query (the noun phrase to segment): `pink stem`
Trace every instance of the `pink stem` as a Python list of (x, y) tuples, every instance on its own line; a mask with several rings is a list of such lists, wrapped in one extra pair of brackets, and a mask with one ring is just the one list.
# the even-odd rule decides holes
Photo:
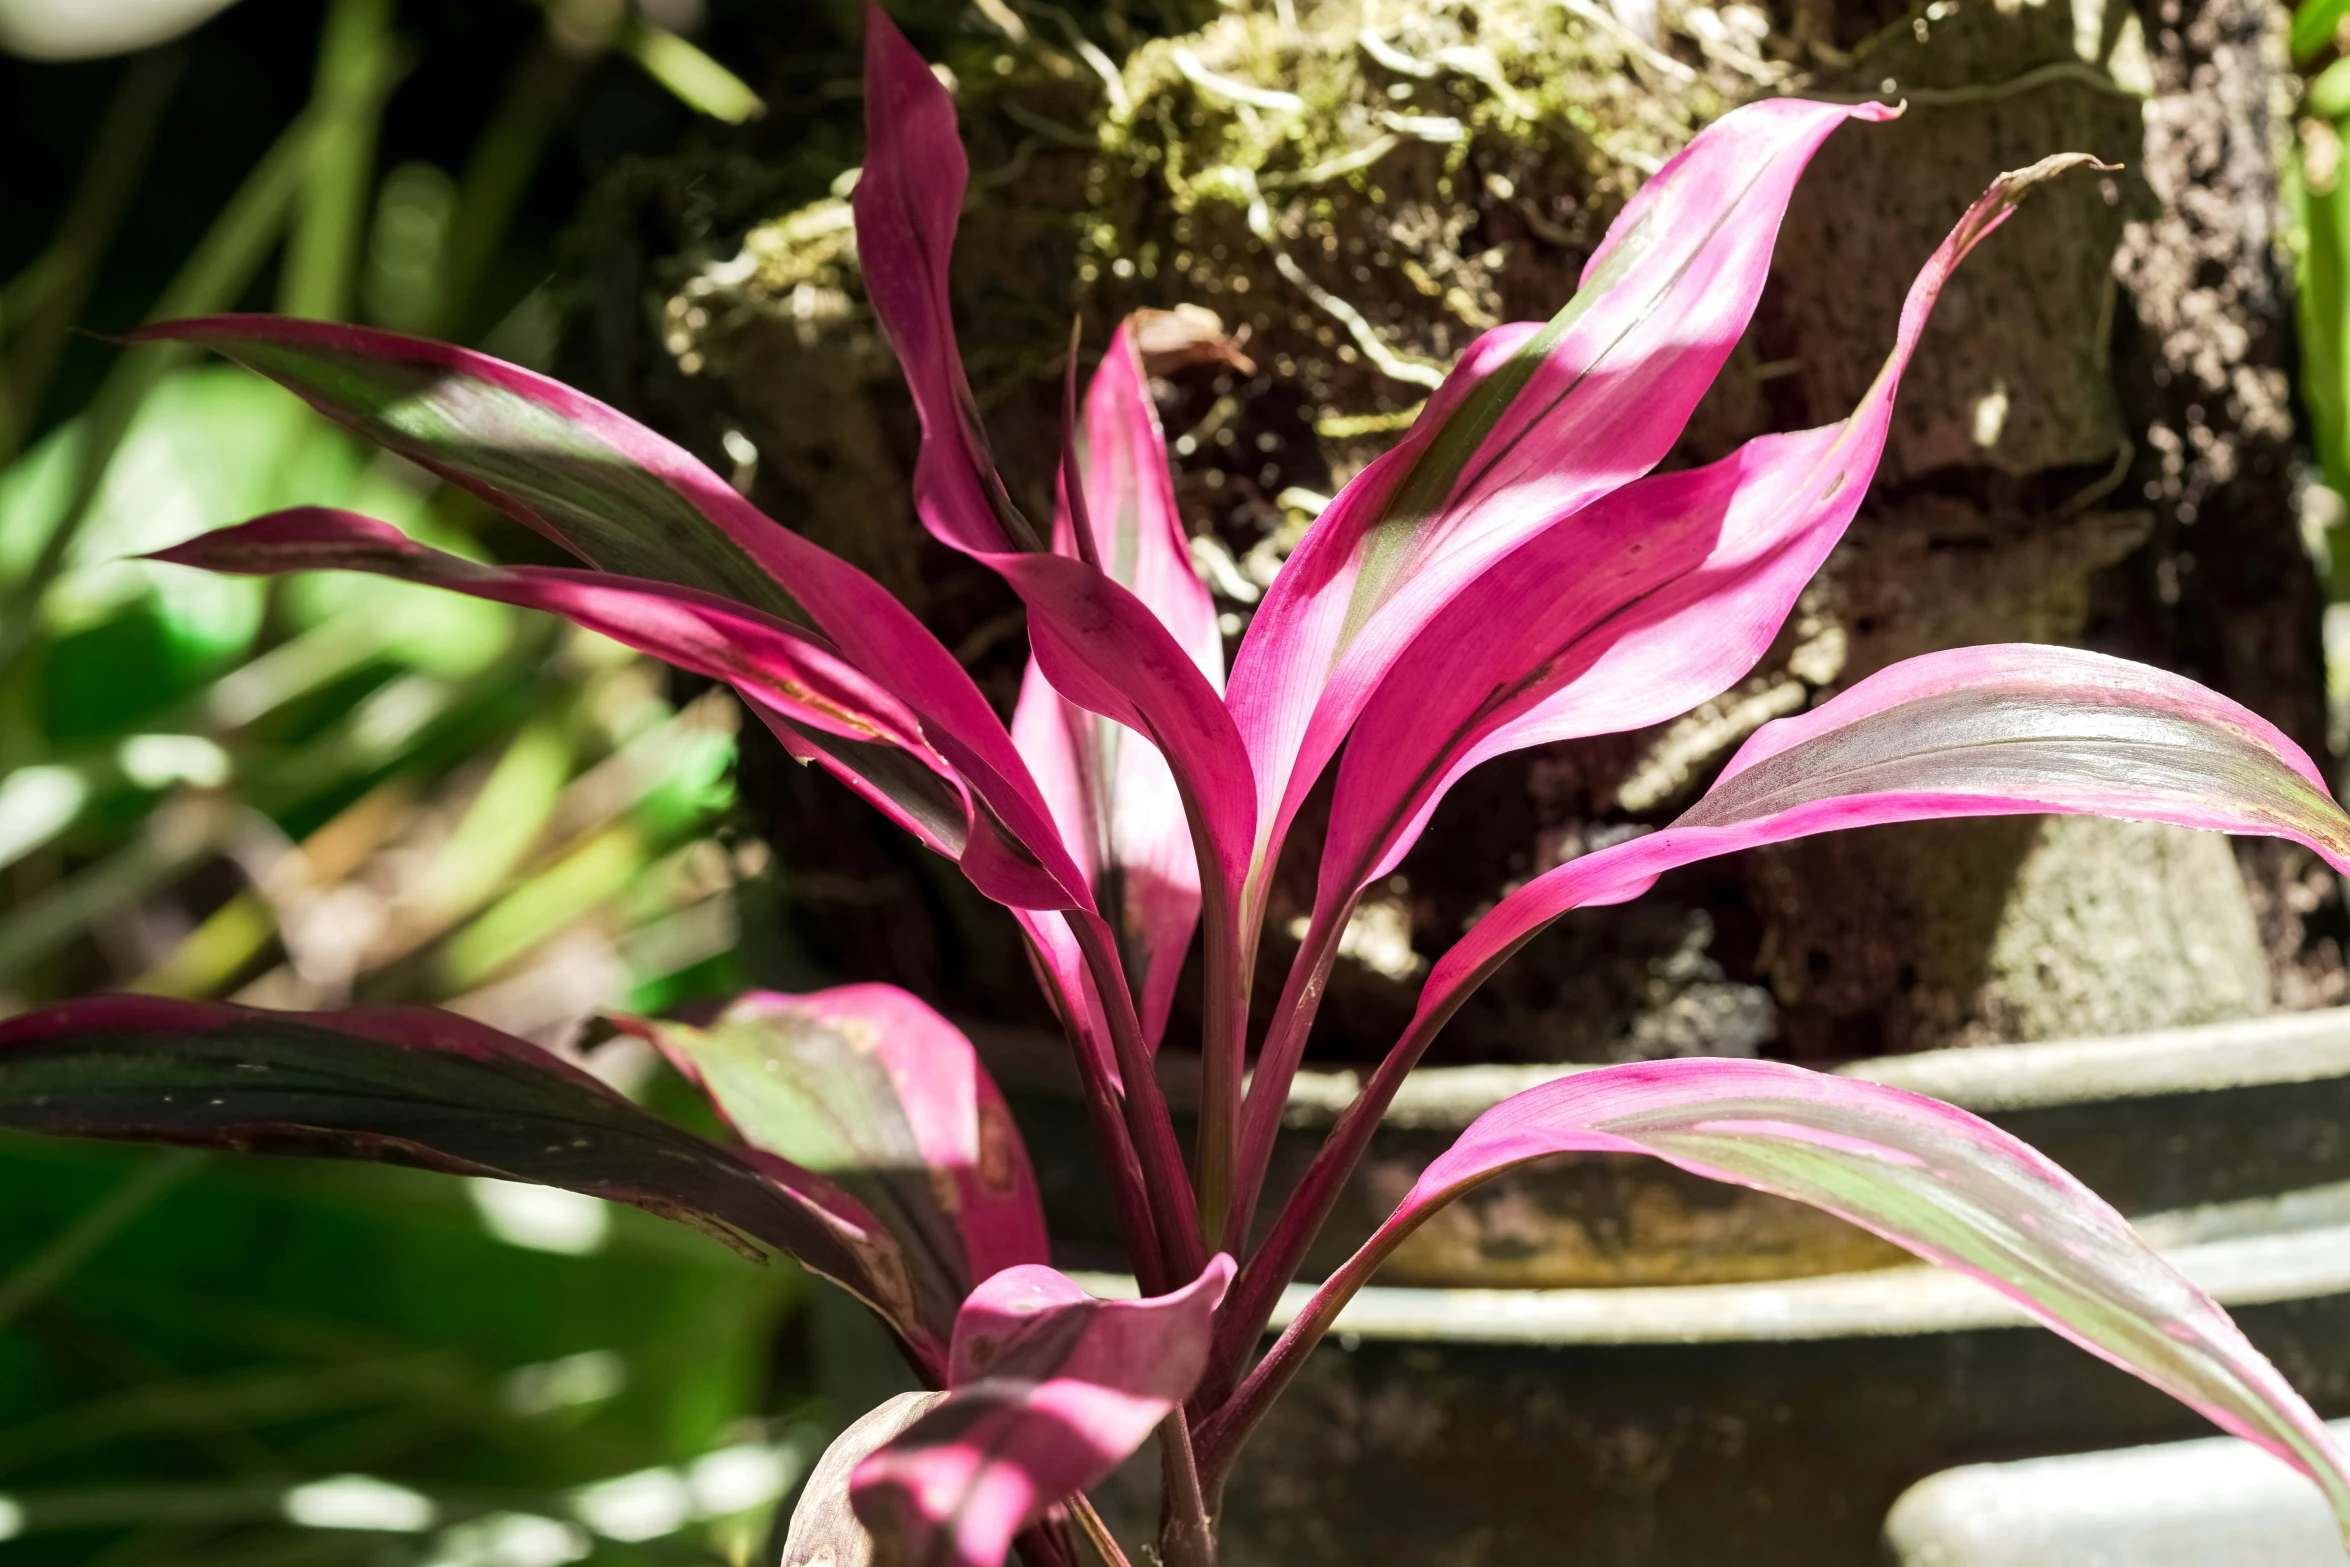
[[(1219, 1311), (1207, 1370), (1193, 1403), (1215, 1410), (1201, 1426), (1227, 1444), (1222, 1452), (1238, 1446), (1295, 1367), (1278, 1373), (1272, 1390), (1246, 1405), (1267, 1374), (1267, 1368), (1298, 1333), (1294, 1323), (1236, 1393), (1232, 1391), (1251, 1350), (1263, 1335), (1276, 1305), (1358, 1166), (1389, 1105), (1429, 1044), (1483, 979), (1515, 953), (1522, 942), (1497, 954), (1433, 1012), (1415, 1020), (1337, 1121), (1262, 1244), (1244, 1264)], [(1213, 1483), (1222, 1477), (1221, 1464), (1202, 1462)], [(1357, 1287), (1350, 1284), (1331, 1309), (1333, 1313)], [(1344, 1269), (1323, 1287), (1325, 1295), (1345, 1276)]]
[(1183, 1156), (1116, 950), (1116, 942), (1106, 922), (1094, 913), (1079, 911), (1070, 915), (1070, 924), (1103, 1003), (1123, 1083), (1126, 1122), (1140, 1166), (1161, 1257), (1170, 1275), (1178, 1284), (1196, 1278), (1207, 1263), (1204, 1242)]
[(1254, 1193), (1238, 1201), (1236, 1165), (1243, 1113), (1242, 1095), (1253, 946), (1244, 936), (1237, 913), (1213, 883), (1202, 877), (1207, 892), (1202, 908), (1204, 990), (1202, 1044), (1202, 1085), (1198, 1142), (1199, 1209), (1204, 1234), (1218, 1236), (1220, 1249), (1236, 1253), (1243, 1242)]
[(1243, 1115), (1240, 1149), (1229, 1214), (1223, 1231), (1227, 1248), (1237, 1252), (1244, 1243), (1269, 1168), (1287, 1099), (1334, 962), (1352, 903), (1328, 920), (1315, 919), (1291, 965), (1259, 1055)]
[(1096, 1141), (1110, 1182), (1113, 1201), (1140, 1286), (1146, 1294), (1162, 1294), (1186, 1281), (1168, 1277), (1141, 1170), (1103, 1044), (1086, 1021), (1083, 996), (1069, 996), (1051, 977), (1053, 968), (1039, 958), (1034, 967), (1060, 1008)]
[(1211, 1492), (1220, 1486), (1235, 1454), (1272, 1404), (1293, 1379), (1342, 1308), (1418, 1223), (1424, 1214), (1402, 1224), (1383, 1227), (1318, 1290), (1301, 1315), (1283, 1333), (1230, 1398), (1197, 1428), (1194, 1440), (1203, 1487)]

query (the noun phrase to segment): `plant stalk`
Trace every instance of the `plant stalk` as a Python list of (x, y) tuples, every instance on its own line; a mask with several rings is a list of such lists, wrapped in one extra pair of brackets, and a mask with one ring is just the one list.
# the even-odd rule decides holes
[[(1079, 1074), (1088, 1111), (1140, 1287), (1147, 1294), (1165, 1293), (1186, 1281), (1168, 1277), (1141, 1165), (1127, 1124), (1125, 1108), (1111, 1078), (1101, 1045), (1082, 1021), (1083, 997), (1066, 995), (1055, 984), (1051, 987), (1059, 1004)], [(1039, 975), (1050, 976), (1052, 968), (1040, 959), (1034, 964)]]
[(1215, 1529), (1205, 1502), (1192, 1438), (1183, 1410), (1179, 1405), (1158, 1428), (1162, 1460), (1162, 1513), (1158, 1551), (1163, 1567), (1216, 1567)]
[(1253, 956), (1221, 898), (1211, 891), (1202, 905), (1203, 967), (1205, 978), (1200, 1119), (1198, 1132), (1199, 1206), (1204, 1234), (1217, 1238), (1218, 1249), (1242, 1256), (1255, 1195), (1239, 1200), (1239, 1161), (1250, 978)]
[(1321, 1287), (1308, 1307), (1242, 1381), (1239, 1370), (1268, 1325), (1273, 1310), (1356, 1169), (1389, 1105), (1432, 1041), (1485, 976), (1506, 963), (1524, 942), (1496, 954), (1472, 980), (1456, 987), (1445, 1004), (1411, 1024), (1331, 1130), (1258, 1252), (1242, 1267), (1221, 1310), (1197, 1401), (1214, 1409), (1201, 1428), (1199, 1449), (1208, 1487), (1220, 1487), (1234, 1453), (1313, 1348), (1336, 1313), (1409, 1231), (1390, 1236), (1384, 1228)]
[(1330, 975), (1354, 900), (1328, 918), (1315, 918), (1289, 971), (1264, 1042), (1242, 1115), (1232, 1209), (1224, 1228), (1228, 1249), (1245, 1240), (1269, 1167), (1287, 1098)]
[(1145, 1045), (1131, 995), (1116, 958), (1114, 937), (1098, 915), (1078, 910), (1069, 921), (1103, 1004), (1123, 1084), (1126, 1119), (1138, 1156), (1165, 1267), (1177, 1284), (1197, 1278), (1206, 1261), (1203, 1238), (1181, 1149), (1152, 1059)]
[(1079, 1491), (1070, 1497), (1067, 1504), (1070, 1514), (1107, 1567), (1131, 1567), (1129, 1560), (1086, 1495)]

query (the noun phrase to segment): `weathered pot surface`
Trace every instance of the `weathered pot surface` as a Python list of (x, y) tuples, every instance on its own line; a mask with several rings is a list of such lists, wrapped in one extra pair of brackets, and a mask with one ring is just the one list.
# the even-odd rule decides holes
[[(1841, 1072), (1925, 1093), (1974, 1110), (2034, 1145), (2133, 1217), (2253, 1200), (2350, 1180), (2350, 1007), (2110, 1038), (1979, 1047), (1852, 1061)], [(1905, 1252), (1805, 1206), (1695, 1177), (1637, 1155), (1570, 1155), (1486, 1184), (1425, 1225), (1381, 1274), (1383, 1284), (1505, 1289), (1671, 1286), (1791, 1279), (1905, 1265)], [(1510, 1095), (1580, 1066), (1422, 1068), (1406, 1082), (1305, 1270), (1317, 1277), (1348, 1255), (1471, 1119)], [(1117, 1236), (1058, 1040), (974, 1029), (1029, 1135), (1066, 1264), (1099, 1269), (1118, 1265)], [(1262, 1217), (1297, 1178), (1360, 1082), (1355, 1073), (1307, 1073), (1295, 1085)], [(1179, 1109), (1195, 1100), (1195, 1083), (1171, 1064), (1166, 1086)]]

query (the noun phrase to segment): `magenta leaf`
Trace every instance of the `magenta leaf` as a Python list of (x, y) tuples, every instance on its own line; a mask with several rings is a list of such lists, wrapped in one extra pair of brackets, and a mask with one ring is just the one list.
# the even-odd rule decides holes
[[(1089, 385), (1081, 419), (1073, 430), (1094, 557), (1109, 576), (1135, 594), (1167, 629), (1211, 683), (1221, 687), (1224, 670), (1223, 644), (1212, 599), (1191, 563), (1188, 538), (1177, 508), (1167, 447), (1136, 340), (1137, 327), (1132, 319), (1119, 325)], [(1077, 555), (1073, 540), (1065, 546), (1059, 530), (1072, 525), (1066, 513), (1057, 521), (1056, 553)]]
[(1777, 99), (1736, 109), (1703, 132), (1630, 201), (1586, 269), (1580, 291), (1548, 324), (1501, 327), (1471, 346), (1404, 441), (1350, 482), (1291, 557), (1258, 609), (1234, 666), (1231, 702), (1256, 773), (1261, 864), (1276, 855), (1288, 822), (1384, 674), (1434, 613), (1498, 555), (1654, 466), (1666, 453), (1744, 329), (1764, 281), (1776, 232), (1798, 175), (1825, 137), (1847, 119), (1886, 119), (1891, 109)]
[(2001, 225), (2033, 185), (2093, 159), (2071, 153), (2001, 176), (1967, 212), (1911, 285), (1893, 352), (1851, 416), (1835, 426), (1761, 438), (1708, 467), (1638, 480), (1534, 536), (1481, 574), (1432, 618), (1366, 706), (1340, 769), (1323, 869), (1322, 901), (1334, 907), (1394, 865), (1451, 784), (1481, 760), (1537, 744), (1644, 727), (1670, 719), (1726, 690), (1752, 668), (1857, 510), (1883, 451), (1896, 389), (1941, 289), (1972, 247)]
[(1724, 460), (1699, 469), (1640, 479), (1545, 527), (1483, 571), (1431, 617), (1364, 707), (1341, 762), (1315, 903), (1304, 950), (1267, 1038), (1256, 1080), (1267, 1089), (1250, 1107), (1241, 1167), (1261, 1171), (1338, 937), (1361, 889), (1394, 867), (1453, 783), (1480, 762), (1527, 746), (1661, 723), (1713, 697), (1749, 672), (1857, 510), (1883, 450), (1896, 388), (1941, 288), (1971, 248), (1999, 226), (2033, 185), (2092, 159), (2066, 154), (2000, 177), (1962, 218), (1912, 284), (1892, 354), (1852, 415), (1835, 426), (1757, 439)]
[(943, 1367), (944, 1339), (917, 1321), (903, 1255), (872, 1215), (829, 1181), (776, 1157), (721, 1148), (661, 1121), (539, 1047), (455, 1015), (414, 1007), (296, 1014), (214, 1003), (119, 995), (64, 1003), (0, 1022), (0, 1125), (33, 1132), (386, 1162), (567, 1188), (641, 1207), (703, 1230), (755, 1256), (758, 1244), (787, 1252), (864, 1298), (896, 1326), (919, 1360)]
[[(916, 510), (935, 537), (1000, 571), (1029, 609), (1032, 650), (1045, 678), (1070, 702), (1134, 730), (1156, 746), (1173, 773), (1190, 827), (1201, 878), (1218, 903), (1235, 907), (1254, 838), (1254, 794), (1248, 755), (1200, 652), (1190, 607), (1167, 597), (1147, 602), (1136, 589), (1159, 593), (1168, 581), (1136, 553), (1133, 585), (1079, 557), (1047, 551), (1007, 497), (991, 456), (953, 334), (946, 279), (967, 171), (951, 97), (878, 6), (868, 6), (865, 69), (868, 149), (854, 199), (859, 260), (868, 296), (902, 363), (924, 433), (915, 482)], [(1111, 406), (1102, 421), (1128, 450), (1108, 460), (1146, 462), (1140, 445), (1158, 446), (1155, 422), (1144, 442)], [(1115, 565), (1124, 512), (1122, 498), (1094, 525), (1105, 564)], [(1139, 552), (1152, 522), (1136, 489), (1134, 545)]]
[[(997, 476), (954, 339), (946, 279), (967, 171), (950, 95), (878, 7), (868, 4), (865, 67), (868, 149), (854, 201), (858, 252), (870, 302), (897, 349), (924, 435), (915, 480), (916, 509), (933, 536), (997, 570), (1025, 602), (1035, 669), (1066, 702), (1134, 731), (1164, 759), (1187, 824), (1201, 898), (1207, 998), (1199, 1208), (1218, 1224), (1229, 1192), (1237, 1135), (1249, 951), (1243, 902), (1256, 835), (1256, 788), (1246, 747), (1205, 660), (1198, 589), (1174, 596), (1181, 559), (1147, 568), (1143, 550), (1178, 545), (1162, 486), (1163, 451), (1155, 421), (1137, 422), (1148, 401), (1130, 351), (1111, 360), (1101, 398), (1088, 398), (1088, 424), (1063, 444), (1092, 448), (1097, 432), (1110, 438), (1099, 458), (1064, 459), (1068, 554), (1043, 549)], [(1138, 1009), (1158, 1002), (1183, 897), (1156, 886), (1147, 943), (1118, 942), (1134, 928), (1123, 907), (1108, 944), (1094, 943), (1092, 910), (1068, 922), (1086, 953), (1121, 1068), (1137, 1102), (1136, 1140), (1170, 1270), (1187, 1277), (1205, 1254), (1190, 1193), (1175, 1194), (1181, 1164), (1148, 1073), (1149, 1040)], [(1138, 796), (1131, 809), (1154, 812), (1150, 830), (1176, 849), (1164, 808)], [(1138, 951), (1147, 969), (1139, 985), (1124, 975), (1124, 951)], [(1091, 516), (1097, 471), (1106, 495), (1103, 517)]]
[(2218, 1306), (2151, 1250), (2105, 1201), (2020, 1141), (1969, 1113), (1918, 1095), (1772, 1061), (1678, 1060), (1604, 1068), (1569, 1076), (1516, 1095), (1482, 1115), (1425, 1172), (1385, 1224), (1320, 1290), (1239, 1397), (1239, 1418), (1269, 1395), (1382, 1260), (1435, 1211), (1475, 1185), (1526, 1162), (1569, 1151), (1651, 1154), (1694, 1173), (1805, 1202), (1860, 1225), (1931, 1262), (1980, 1278), (2066, 1337), (2276, 1454), (2315, 1480), (2350, 1527), (2350, 1463), (2318, 1417)]
[(296, 508), (202, 535), (149, 558), (223, 573), (266, 575), (301, 570), (347, 570), (373, 573), (556, 614), (684, 669), (725, 681), (799, 726), (858, 741), (888, 744), (915, 753), (942, 776), (953, 776), (924, 740), (919, 722), (903, 705), (842, 658), (825, 638), (729, 599), (666, 583), (583, 569), (484, 565), (415, 543), (389, 523), (329, 508)]
[(133, 341), (182, 341), (213, 350), (289, 388), (322, 414), (474, 493), (582, 559), (609, 571), (696, 587), (794, 620), (818, 613), (794, 591), (804, 563), (784, 531), (691, 455), (635, 421), (559, 382), (463, 348), (363, 328), (259, 314), (181, 320), (144, 328)]
[(1666, 869), (1735, 850), (1840, 828), (1928, 818), (2052, 812), (2101, 815), (2292, 839), (2350, 871), (2350, 824), (2307, 755), (2264, 719), (2183, 677), (2082, 650), (2017, 644), (1959, 649), (1916, 657), (1876, 673), (1810, 713), (1765, 725), (1739, 750), (1709, 793), (1667, 829), (1558, 866), (1505, 898), (1439, 961), (1424, 987), (1412, 1034), (1430, 1031), (1482, 977), (1550, 920), (1574, 907), (1623, 901), (1642, 892)]
[(732, 683), (795, 757), (824, 766), (930, 847), (959, 861), (981, 891), (1015, 906), (1066, 902), (1062, 882), (1002, 825), (932, 746), (915, 715), (841, 657), (828, 640), (733, 601), (670, 584), (577, 569), (485, 566), (418, 545), (382, 521), (325, 508), (298, 508), (198, 537), (153, 556), (160, 560), (227, 573), (264, 574), (321, 568), (371, 572), (557, 614), (685, 669)]
[[(918, 716), (930, 745), (969, 786), (988, 822), (983, 891), (1014, 906), (1088, 907), (1083, 875), (1071, 864), (1002, 723), (964, 669), (911, 612), (862, 572), (766, 517), (691, 455), (631, 419), (557, 382), (472, 351), (361, 328), (267, 316), (226, 316), (168, 323), (137, 333), (137, 341), (179, 340), (212, 349), (287, 386), (327, 416), (472, 492), (601, 569), (715, 594), (822, 633), (841, 657)], [(818, 746), (839, 762), (840, 746)]]
[(621, 1026), (651, 1041), (708, 1092), (728, 1121), (754, 1147), (824, 1176), (848, 1192), (889, 1231), (907, 1259), (924, 1324), (943, 1340), (952, 1333), (957, 1309), (974, 1285), (1007, 1267), (1044, 1261), (1048, 1253), (1043, 1214), (1029, 1160), (1003, 1099), (966, 1038), (935, 1011), (894, 986), (851, 985), (803, 996), (756, 992), (738, 999), (705, 1028), (654, 1020), (625, 1020)]
[(1016, 1534), (1043, 1516), (1046, 1507), (1100, 1480), (1143, 1443), (1192, 1390), (1205, 1363), (1213, 1314), (1232, 1275), (1232, 1259), (1218, 1254), (1197, 1279), (1172, 1294), (1136, 1301), (1096, 1300), (1050, 1267), (1026, 1266), (999, 1274), (976, 1290), (956, 1322), (949, 1364), (948, 1395), (856, 1466), (851, 1486), (854, 1509), (880, 1545), (877, 1561), (937, 1567), (1000, 1567)]
[[(1014, 738), (1064, 832), (1072, 855), (1092, 878), (1097, 906), (1116, 930), (1147, 1040), (1154, 1048), (1164, 1031), (1175, 983), (1200, 913), (1199, 869), (1181, 793), (1162, 753), (1129, 730), (1063, 698), (1032, 658), (1012, 725)], [(1054, 550), (1062, 556), (1090, 559), (1152, 611), (1212, 684), (1221, 685), (1224, 659), (1212, 601), (1192, 568), (1173, 493), (1165, 444), (1129, 322), (1120, 327), (1091, 383), (1072, 437), (1089, 543), (1081, 552), (1076, 519), (1065, 504), (1056, 522)]]
[(852, 198), (860, 270), (868, 299), (887, 332), (914, 395), (925, 433), (914, 482), (916, 508), (933, 534), (975, 556), (1042, 547), (1042, 542), (1004, 490), (967, 380), (955, 336), (947, 285), (952, 250), (969, 177), (952, 98), (878, 4), (868, 0), (864, 58), (867, 152)]

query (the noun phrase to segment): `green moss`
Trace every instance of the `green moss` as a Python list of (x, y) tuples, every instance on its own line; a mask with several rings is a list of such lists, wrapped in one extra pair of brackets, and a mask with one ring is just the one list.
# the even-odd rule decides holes
[[(1343, 431), (1411, 408), (1474, 334), (1506, 320), (1545, 316), (1570, 293), (1582, 260), (1637, 183), (1755, 83), (1679, 35), (1659, 49), (1640, 44), (1595, 4), (1570, 9), (1554, 0), (1231, 0), (1196, 33), (1144, 42), (1119, 65), (1038, 34), (966, 47), (950, 59), (975, 174), (956, 277), (969, 357), (982, 392), (1054, 368), (1070, 308), (1104, 323), (1132, 308), (1194, 302), (1217, 310), (1275, 375), (1297, 384), (1327, 430)], [(689, 373), (717, 364), (744, 317), (790, 321), (803, 340), (863, 333), (843, 203), (830, 197), (756, 226), (736, 256), (705, 266), (668, 301), (664, 346)]]

